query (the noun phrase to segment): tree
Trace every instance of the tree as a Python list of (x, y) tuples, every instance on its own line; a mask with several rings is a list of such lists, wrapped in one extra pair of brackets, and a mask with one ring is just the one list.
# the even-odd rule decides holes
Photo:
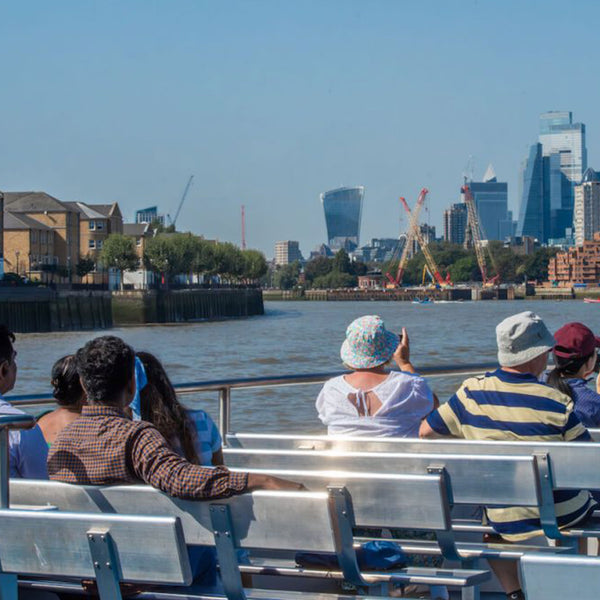
[(123, 273), (126, 271), (135, 271), (139, 266), (139, 258), (136, 252), (135, 242), (134, 238), (120, 234), (112, 234), (107, 237), (104, 243), (100, 258), (101, 262), (105, 267), (118, 269), (121, 273), (121, 277), (120, 288), (123, 289)]
[(333, 271), (337, 271), (339, 273), (351, 273), (351, 262), (348, 254), (345, 249), (341, 248), (336, 254), (333, 259)]
[(333, 267), (333, 260), (323, 256), (319, 256), (306, 263), (304, 270), (306, 282), (310, 284), (318, 277), (330, 273)]
[(274, 281), (275, 287), (285, 290), (291, 289), (297, 285), (300, 272), (300, 265), (298, 261), (282, 266), (275, 272)]
[(313, 287), (320, 289), (334, 289), (355, 287), (357, 283), (357, 277), (348, 273), (339, 272), (335, 270), (327, 274), (320, 276), (314, 279), (313, 283)]
[(257, 250), (250, 249), (248, 250), (243, 250), (242, 253), (244, 261), (244, 278), (254, 281), (261, 279), (266, 274), (268, 270), (267, 262), (263, 253)]
[(83, 278), (95, 269), (95, 261), (88, 255), (84, 257), (80, 257), (80, 259), (76, 266), (76, 273), (79, 277)]
[(174, 244), (169, 239), (169, 235), (163, 234), (159, 234), (147, 241), (144, 252), (144, 262), (147, 268), (156, 273), (164, 277), (167, 286), (173, 274), (177, 273), (177, 258), (175, 252)]

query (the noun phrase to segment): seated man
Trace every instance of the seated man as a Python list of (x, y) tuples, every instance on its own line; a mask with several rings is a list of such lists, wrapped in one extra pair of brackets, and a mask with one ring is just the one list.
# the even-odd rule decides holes
[[(422, 423), (419, 434), (422, 438), (448, 436), (479, 440), (560, 441), (588, 441), (592, 438), (574, 413), (574, 404), (568, 396), (538, 380), (546, 367), (548, 355), (554, 344), (554, 339), (539, 316), (531, 312), (523, 312), (507, 318), (496, 327), (499, 369), (491, 373), (467, 379), (449, 401), (430, 414)], [(510, 542), (530, 539), (543, 534), (538, 509), (522, 507), (485, 509), (489, 522), (502, 539)], [(593, 510), (595, 503), (588, 491), (565, 491), (555, 492), (555, 505), (559, 526), (566, 527), (584, 520)], [(524, 598), (518, 578), (516, 561), (489, 560), (490, 566), (502, 584), (509, 599), (516, 600)]]
[[(40, 429), (37, 424), (33, 429), (12, 431), (9, 434), (10, 477), (16, 477), (36, 479), (48, 479), (46, 463), (48, 448)], [(20, 410), (14, 407), (3, 398), (4, 394), (12, 390), (16, 381), (17, 370), (16, 359), (17, 353), (12, 346), (16, 336), (3, 325), (0, 325), (0, 414), (6, 415), (13, 414), (25, 414)]]
[(177, 454), (153, 425), (143, 421), (134, 421), (127, 417), (124, 410), (130, 403), (135, 391), (134, 364), (135, 355), (133, 350), (119, 338), (105, 335), (89, 342), (76, 353), (76, 364), (87, 399), (80, 418), (68, 425), (60, 432), (52, 445), (48, 458), (48, 469), (51, 479), (71, 483), (95, 485), (129, 483), (143, 481), (173, 496), (189, 499), (210, 499), (224, 497), (260, 489), (279, 489), (296, 490), (303, 489), (303, 485), (265, 475), (231, 472), (223, 466), (207, 467), (192, 464)]

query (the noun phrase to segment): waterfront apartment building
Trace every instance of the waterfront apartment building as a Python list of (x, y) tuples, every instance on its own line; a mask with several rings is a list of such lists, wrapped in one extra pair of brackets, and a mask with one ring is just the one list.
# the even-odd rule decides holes
[(585, 140), (585, 125), (581, 123), (573, 123), (571, 111), (553, 111), (541, 114), (539, 142), (531, 146), (529, 154), (522, 166), (520, 181), (520, 207), (517, 231), (518, 236), (532, 236), (545, 243), (552, 238), (560, 239), (567, 236), (567, 230), (573, 227), (574, 193), (575, 186), (580, 183), (587, 168), (587, 152)]
[(467, 206), (463, 203), (455, 203), (448, 209), (444, 211), (443, 219), (444, 221), (444, 240), (451, 243), (463, 245), (465, 241), (465, 235), (468, 219)]
[(291, 241), (278, 241), (275, 245), (275, 265), (286, 265), (298, 261), (302, 261), (303, 258), (299, 248), (299, 241)]
[(349, 252), (354, 250), (360, 245), (360, 230), (364, 189), (363, 185), (355, 187), (343, 187), (325, 192), (320, 195), (324, 211), (327, 231), (328, 245), (334, 252), (343, 248)]
[(570, 248), (564, 252), (560, 252), (554, 257), (550, 259), (548, 269), (548, 277), (550, 281), (563, 285), (584, 284), (592, 286), (597, 286), (600, 282), (600, 232), (593, 234), (593, 239), (584, 241), (582, 245)]
[(575, 186), (574, 199), (574, 214), (573, 223), (575, 243), (578, 246), (583, 245), (584, 241), (593, 239), (593, 234), (600, 231), (600, 174), (589, 167), (584, 174), (583, 179), (580, 185)]

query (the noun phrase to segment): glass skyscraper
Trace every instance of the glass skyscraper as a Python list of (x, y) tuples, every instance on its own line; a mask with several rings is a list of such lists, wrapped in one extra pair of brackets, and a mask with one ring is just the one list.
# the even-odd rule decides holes
[(320, 197), (323, 205), (327, 230), (328, 244), (334, 250), (344, 249), (351, 251), (359, 246), (359, 240), (363, 199), (364, 195), (364, 186), (344, 187), (322, 193)]
[(473, 196), (476, 206), (483, 238), (491, 240), (503, 240), (507, 237), (512, 235), (512, 219), (509, 223), (507, 182), (498, 182), (492, 166), (490, 164), (481, 182), (470, 182), (469, 187)]
[(530, 153), (523, 166), (521, 177), (521, 201), (517, 235), (535, 237), (544, 244), (551, 238), (558, 239), (566, 237), (568, 229), (573, 228), (574, 187), (580, 183), (587, 168), (587, 152), (585, 142), (585, 125), (581, 123), (573, 123), (571, 111), (551, 111), (540, 115), (540, 128), (539, 143), (531, 147)]

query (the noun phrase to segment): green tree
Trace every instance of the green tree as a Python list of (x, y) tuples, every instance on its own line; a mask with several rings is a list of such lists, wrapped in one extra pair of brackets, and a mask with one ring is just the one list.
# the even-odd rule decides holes
[(79, 277), (83, 278), (95, 269), (95, 261), (88, 255), (84, 257), (80, 257), (80, 259), (76, 266), (76, 273)]
[(159, 234), (147, 240), (144, 251), (144, 263), (148, 269), (164, 277), (166, 284), (168, 285), (172, 277), (177, 271), (177, 259), (175, 255), (173, 243), (169, 239), (169, 235)]
[(274, 286), (283, 290), (288, 290), (294, 288), (298, 283), (298, 279), (300, 272), (300, 265), (298, 261), (282, 266), (276, 270), (274, 277)]
[(355, 287), (357, 283), (357, 277), (348, 273), (339, 272), (334, 270), (328, 274), (317, 277), (313, 280), (313, 287), (320, 289), (335, 289)]
[(102, 251), (100, 255), (100, 260), (105, 267), (118, 269), (121, 274), (121, 279), (120, 288), (123, 289), (123, 273), (126, 271), (132, 271), (137, 269), (139, 265), (139, 259), (136, 251), (134, 238), (119, 234), (110, 234), (104, 242)]
[(351, 273), (351, 262), (348, 254), (345, 249), (341, 248), (335, 255), (333, 259), (333, 266), (332, 270), (341, 273)]
[(266, 259), (263, 253), (257, 250), (250, 249), (241, 251), (244, 261), (244, 271), (243, 275), (245, 279), (256, 281), (262, 278), (268, 272), (268, 267)]
[(307, 284), (311, 285), (315, 278), (330, 273), (333, 267), (333, 260), (323, 256), (319, 256), (307, 262), (304, 268), (305, 277)]

